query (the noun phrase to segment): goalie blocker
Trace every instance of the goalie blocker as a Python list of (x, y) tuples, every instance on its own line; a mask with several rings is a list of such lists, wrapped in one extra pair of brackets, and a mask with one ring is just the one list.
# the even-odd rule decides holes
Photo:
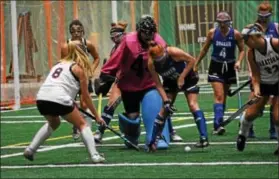
[(116, 78), (110, 75), (104, 74), (106, 73), (101, 73), (100, 77), (94, 80), (94, 86), (95, 92), (97, 95), (102, 94), (104, 96), (106, 96), (110, 89), (112, 85), (116, 80)]

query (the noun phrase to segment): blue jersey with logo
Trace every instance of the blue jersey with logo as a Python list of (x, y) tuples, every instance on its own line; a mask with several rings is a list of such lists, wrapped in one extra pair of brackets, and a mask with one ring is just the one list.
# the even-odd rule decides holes
[(175, 61), (168, 55), (164, 64), (154, 62), (155, 70), (158, 74), (164, 78), (175, 80), (177, 80), (179, 76), (183, 71), (186, 66), (186, 63), (184, 62), (177, 62)]
[(279, 38), (279, 32), (278, 34), (275, 24), (276, 23), (270, 22), (269, 23), (265, 33), (265, 37), (270, 38)]
[(227, 62), (235, 60), (235, 53), (236, 41), (234, 35), (234, 29), (232, 28), (230, 28), (229, 32), (225, 38), (222, 34), (220, 29), (216, 27), (212, 41), (213, 47), (212, 55), (211, 56), (213, 60), (218, 61), (227, 61)]

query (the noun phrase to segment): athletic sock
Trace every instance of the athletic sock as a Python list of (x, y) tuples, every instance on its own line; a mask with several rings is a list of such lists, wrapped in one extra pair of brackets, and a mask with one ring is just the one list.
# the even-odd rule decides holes
[(85, 145), (86, 146), (89, 153), (92, 158), (94, 154), (98, 153), (95, 146), (95, 141), (93, 136), (92, 133), (91, 129), (87, 126), (85, 127), (81, 130), (81, 135), (83, 139), (83, 141)]
[[(108, 105), (107, 104), (104, 108), (103, 112), (101, 117), (103, 118), (107, 125), (109, 125), (110, 122), (113, 117), (114, 113), (114, 109), (111, 108), (110, 110)], [(101, 133), (103, 134), (106, 128), (103, 126), (99, 126), (98, 128)]]
[(174, 129), (173, 128), (171, 117), (169, 117), (167, 118), (168, 122), (168, 126), (169, 132), (171, 135), (175, 133)]
[(196, 111), (192, 113), (194, 117), (195, 121), (196, 124), (201, 138), (208, 138), (207, 130), (206, 121), (206, 120), (204, 116), (203, 111), (199, 110)]
[(251, 122), (253, 121), (247, 121), (245, 118), (245, 112), (244, 112), (241, 117), (240, 125), (239, 134), (240, 135), (242, 135), (246, 137), (248, 136), (249, 130), (251, 127), (253, 123)]
[(224, 112), (224, 107), (225, 105), (221, 103), (215, 103), (214, 106), (214, 129), (217, 130), (219, 128), (220, 124), (223, 120)]
[(157, 115), (154, 123), (152, 134), (150, 144), (151, 144), (155, 143), (158, 136), (160, 136), (160, 135), (162, 132), (164, 127), (165, 121), (165, 119), (159, 115)]
[(42, 126), (39, 130), (34, 137), (32, 141), (28, 147), (28, 148), (32, 150), (30, 151), (36, 152), (40, 145), (52, 134), (53, 130), (49, 124), (48, 122)]

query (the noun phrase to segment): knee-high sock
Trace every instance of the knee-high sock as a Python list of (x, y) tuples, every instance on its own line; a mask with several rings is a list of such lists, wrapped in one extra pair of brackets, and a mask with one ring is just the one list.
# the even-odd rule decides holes
[(195, 121), (196, 124), (201, 138), (207, 138), (208, 136), (207, 131), (206, 120), (202, 111), (200, 110), (198, 110), (192, 113), (194, 117)]
[(48, 122), (42, 126), (39, 130), (34, 137), (32, 141), (28, 147), (30, 149), (34, 152), (36, 152), (40, 145), (52, 134), (53, 130), (49, 124)]
[[(83, 116), (86, 122), (87, 126), (89, 126), (91, 129), (92, 125), (92, 119), (88, 116), (84, 114), (83, 115)], [(87, 112), (91, 114), (91, 112), (87, 107), (86, 112)]]
[(170, 134), (174, 134), (175, 132), (173, 128), (172, 121), (171, 117), (169, 117), (167, 118), (168, 122), (168, 126), (169, 132)]
[(96, 149), (94, 137), (93, 137), (91, 129), (87, 126), (85, 127), (81, 130), (81, 135), (83, 139), (83, 141), (85, 145), (86, 146), (89, 153), (92, 158), (95, 153), (98, 153)]
[[(114, 109), (111, 108), (110, 110), (108, 105), (107, 104), (104, 108), (102, 115), (102, 117), (105, 121), (108, 126), (110, 122), (113, 117), (114, 113)], [(106, 128), (103, 126), (99, 126), (98, 128), (101, 133), (103, 134)]]
[(269, 129), (270, 133), (271, 133), (275, 132), (275, 128), (273, 118), (273, 107), (271, 104), (270, 109), (270, 128)]
[(165, 120), (167, 119), (165, 119), (159, 115), (157, 115), (155, 120), (154, 123), (152, 134), (151, 140), (150, 143), (151, 144), (155, 143), (158, 136), (160, 136), (163, 130), (165, 124)]
[(215, 103), (214, 106), (214, 128), (215, 130), (219, 127), (221, 122), (223, 121), (224, 111), (224, 104), (219, 103)]
[(245, 113), (243, 113), (241, 117), (240, 125), (239, 134), (244, 136), (247, 137), (249, 132), (249, 130), (251, 127), (253, 123), (251, 122), (253, 121), (247, 121), (245, 118)]

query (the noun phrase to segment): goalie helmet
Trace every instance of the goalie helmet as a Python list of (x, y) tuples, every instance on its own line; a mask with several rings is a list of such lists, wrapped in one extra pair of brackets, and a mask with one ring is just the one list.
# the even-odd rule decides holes
[(158, 31), (157, 30), (156, 24), (153, 17), (149, 15), (143, 15), (136, 25), (136, 28), (137, 32), (141, 32), (148, 38), (154, 37), (153, 36), (153, 34)]

